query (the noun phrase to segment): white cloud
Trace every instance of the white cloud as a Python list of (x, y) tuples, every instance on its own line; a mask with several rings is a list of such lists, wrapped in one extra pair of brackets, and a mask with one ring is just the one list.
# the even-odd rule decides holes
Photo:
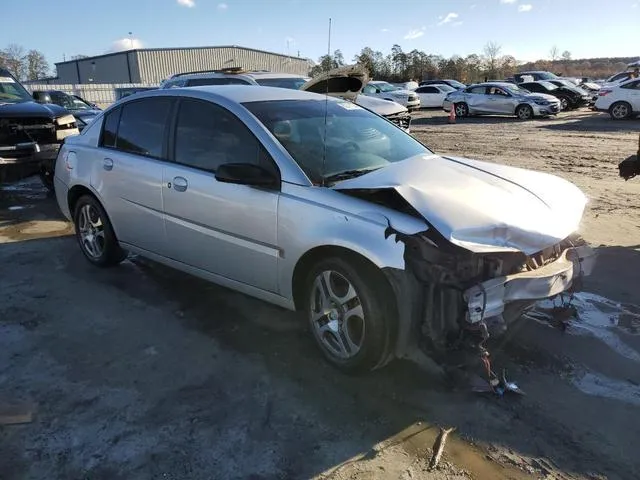
[(177, 0), (177, 3), (181, 6), (189, 8), (191, 8), (195, 6), (195, 1), (193, 0)]
[[(224, 11), (228, 9), (228, 5), (225, 3), (219, 3), (217, 6), (218, 10)], [(190, 1), (192, 0), (188, 0)]]
[(518, 12), (528, 12), (532, 10), (533, 6), (530, 4), (523, 4), (518, 6)]
[(382, 27), (381, 32), (386, 33), (390, 32), (391, 31), (387, 28), (383, 28)]
[(452, 24), (453, 27), (458, 27), (462, 25), (464, 23), (461, 21), (457, 21)]
[(110, 53), (129, 50), (134, 49), (139, 49), (143, 48), (143, 43), (139, 39), (131, 38), (123, 38), (114, 42), (107, 52)]
[(452, 12), (447, 14), (443, 19), (442, 16), (438, 18), (442, 20), (437, 24), (439, 25), (443, 25), (449, 23), (459, 17), (458, 13)]
[(500, 0), (500, 3), (505, 4), (511, 4), (516, 3), (517, 0)]
[(469, 8), (473, 10), (474, 9), (476, 8), (476, 4), (471, 4)]
[(420, 28), (422, 29), (410, 29), (404, 37), (404, 39), (409, 40), (416, 39), (424, 35), (424, 28)]

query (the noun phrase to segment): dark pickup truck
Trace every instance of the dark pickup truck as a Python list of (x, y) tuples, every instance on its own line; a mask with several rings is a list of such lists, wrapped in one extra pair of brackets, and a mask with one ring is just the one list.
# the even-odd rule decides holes
[(5, 69), (0, 68), (0, 177), (5, 178), (11, 170), (19, 176), (37, 172), (48, 189), (53, 190), (53, 175), (57, 154), (61, 144), (67, 136), (74, 135), (79, 133), (75, 117), (66, 109), (54, 104), (41, 104), (36, 102), (29, 93), (11, 73)]

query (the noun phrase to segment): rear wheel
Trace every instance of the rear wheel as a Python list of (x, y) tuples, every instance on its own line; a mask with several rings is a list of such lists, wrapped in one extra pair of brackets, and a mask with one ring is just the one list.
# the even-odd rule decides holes
[(306, 312), (311, 329), (317, 344), (327, 360), (333, 365), (346, 372), (358, 372), (367, 371), (383, 365), (388, 361), (391, 341), (389, 294), (384, 288), (379, 270), (362, 262), (349, 261), (339, 257), (331, 257), (319, 262), (312, 268), (307, 277), (305, 290)]
[(84, 195), (77, 202), (74, 209), (74, 221), (76, 232), (76, 237), (83, 253), (88, 260), (95, 265), (102, 267), (116, 266), (126, 258), (126, 253), (119, 245), (110, 222), (106, 213), (98, 200), (90, 195)]
[(534, 113), (532, 107), (528, 105), (520, 105), (516, 110), (516, 116), (521, 120), (529, 120), (533, 118), (534, 117)]
[(469, 114), (469, 109), (467, 104), (463, 102), (459, 103), (456, 103), (454, 106), (456, 116), (461, 117), (467, 117)]
[(623, 120), (631, 117), (632, 113), (631, 105), (626, 102), (616, 102), (612, 104), (609, 110), (610, 116), (615, 120)]

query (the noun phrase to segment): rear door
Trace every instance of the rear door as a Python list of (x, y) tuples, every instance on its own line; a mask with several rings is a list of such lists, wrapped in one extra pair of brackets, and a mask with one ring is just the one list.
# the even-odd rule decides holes
[(465, 97), (471, 113), (477, 112), (478, 113), (491, 113), (490, 109), (489, 100), (487, 93), (487, 87), (483, 86), (476, 86), (478, 87), (473, 87), (467, 90)]
[(101, 148), (97, 150), (92, 166), (91, 184), (100, 196), (120, 241), (157, 254), (164, 254), (165, 241), (164, 222), (162, 211), (162, 179), (164, 159), (166, 158), (166, 144), (169, 114), (173, 100), (167, 97), (150, 97), (126, 103), (106, 114), (100, 141)]
[(620, 91), (622, 94), (620, 100), (625, 100), (629, 102), (632, 106), (633, 112), (640, 112), (640, 80), (636, 80), (620, 87)]
[(280, 189), (259, 188), (216, 181), (215, 171), (221, 164), (238, 162), (259, 164), (277, 173), (277, 167), (252, 132), (231, 112), (213, 103), (194, 99), (182, 98), (179, 103), (174, 134), (172, 162), (165, 165), (163, 187), (164, 211), (169, 257), (190, 266), (268, 291), (277, 292), (277, 266), (280, 251), (277, 246), (277, 212)]
[(441, 97), (439, 94), (441, 93), (436, 87), (432, 86), (422, 86), (415, 90), (416, 94), (420, 97), (420, 107), (442, 107), (444, 96)]

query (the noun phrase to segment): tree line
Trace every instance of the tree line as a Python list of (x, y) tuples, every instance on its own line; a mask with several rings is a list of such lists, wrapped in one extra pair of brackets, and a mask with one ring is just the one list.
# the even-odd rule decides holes
[(0, 68), (4, 68), (10, 71), (14, 76), (20, 80), (37, 80), (49, 76), (50, 72), (50, 67), (43, 53), (35, 49), (27, 50), (22, 46), (15, 44), (10, 44), (4, 49), (0, 50)]
[[(556, 45), (549, 50), (549, 58), (534, 62), (520, 63), (512, 55), (502, 55), (502, 46), (495, 42), (487, 42), (481, 54), (472, 54), (465, 57), (455, 55), (449, 58), (415, 49), (405, 53), (399, 45), (393, 45), (391, 52), (387, 55), (366, 47), (353, 57), (352, 63), (361, 65), (367, 69), (372, 79), (394, 82), (416, 81), (441, 78), (446, 79), (455, 79), (464, 83), (470, 83), (487, 80), (501, 80), (520, 71), (531, 70), (543, 70), (566, 76), (597, 78), (605, 78), (626, 68), (627, 64), (635, 60), (634, 58), (605, 58), (573, 60), (570, 51), (561, 52)], [(311, 69), (311, 77), (346, 64), (341, 50), (336, 50), (333, 54), (320, 57), (317, 64)]]

